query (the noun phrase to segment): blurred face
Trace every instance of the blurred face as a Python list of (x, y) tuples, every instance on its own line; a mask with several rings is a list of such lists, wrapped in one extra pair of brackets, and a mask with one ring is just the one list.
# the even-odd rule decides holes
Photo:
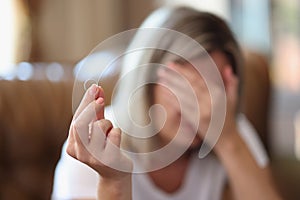
[[(169, 70), (162, 73), (159, 71), (159, 82), (163, 83), (167, 87), (157, 84), (154, 87), (154, 103), (162, 105), (164, 108), (167, 116), (165, 120), (163, 115), (157, 113), (156, 119), (159, 121), (166, 121), (158, 136), (164, 145), (172, 141), (178, 132), (180, 123), (182, 128), (180, 129), (183, 133), (183, 137), (176, 138), (176, 144), (181, 145), (187, 145), (187, 141), (191, 141), (191, 135), (193, 138), (190, 148), (198, 148), (202, 143), (202, 137), (199, 135), (206, 135), (200, 132), (206, 132), (210, 121), (204, 118), (210, 119), (211, 106), (209, 93), (203, 79), (197, 71), (191, 64), (187, 63), (188, 64), (172, 64), (168, 65)], [(183, 94), (189, 88), (182, 88), (178, 90), (178, 93), (174, 94), (169, 88), (179, 88), (183, 85), (177, 82), (176, 81), (176, 74), (182, 76), (190, 83), (196, 95), (200, 112), (200, 118), (199, 127), (194, 127), (187, 118), (193, 118), (193, 111), (197, 110), (198, 107), (192, 104), (187, 106), (192, 108), (191, 112), (186, 112), (180, 109), (180, 105), (177, 97), (182, 94), (184, 99), (189, 100), (189, 96)], [(225, 66), (231, 66), (225, 54), (220, 51), (213, 51), (210, 55), (217, 67), (223, 79), (222, 73)], [(171, 70), (176, 71), (173, 76)], [(205, 118), (201, 116), (206, 115)]]

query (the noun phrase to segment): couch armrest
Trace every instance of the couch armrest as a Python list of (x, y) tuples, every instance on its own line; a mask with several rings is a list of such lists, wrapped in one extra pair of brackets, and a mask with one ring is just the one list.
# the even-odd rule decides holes
[(0, 83), (0, 147), (0, 199), (49, 199), (51, 194), (53, 177), (55, 166), (60, 156), (61, 147), (67, 136), (69, 124), (72, 116), (71, 99), (73, 82), (61, 82), (57, 83), (46, 81), (9, 81), (1, 80)]

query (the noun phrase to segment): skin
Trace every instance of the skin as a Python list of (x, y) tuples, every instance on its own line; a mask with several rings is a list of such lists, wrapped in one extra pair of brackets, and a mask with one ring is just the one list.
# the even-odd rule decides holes
[[(104, 119), (104, 93), (102, 89), (94, 85), (88, 90), (83, 99), (74, 116), (70, 129), (68, 141), (67, 153), (96, 170), (102, 176), (99, 180), (98, 193), (98, 199), (132, 199), (131, 188), (131, 174), (117, 171), (107, 166), (106, 164), (121, 164), (131, 169), (132, 165), (131, 161), (116, 148), (112, 148), (113, 144), (120, 148), (121, 131), (112, 127), (109, 121)], [(249, 150), (238, 132), (235, 115), (236, 113), (238, 78), (233, 74), (229, 61), (221, 51), (215, 51), (210, 54), (217, 66), (223, 79), (226, 91), (227, 105), (227, 110), (225, 122), (221, 135), (213, 150), (223, 165), (227, 172), (229, 181), (224, 191), (224, 199), (247, 200), (247, 199), (266, 200), (274, 200), (281, 199), (274, 188), (270, 173), (269, 167), (264, 168), (260, 168), (257, 164)], [(195, 92), (198, 99), (198, 104), (201, 111), (200, 122), (200, 127), (197, 131), (197, 135), (189, 148), (195, 148), (200, 145), (207, 129), (211, 113), (210, 98), (203, 79), (195, 72), (193, 67), (187, 63), (179, 63), (167, 63), (168, 68), (177, 72), (187, 78)], [(178, 102), (175, 97), (165, 87), (159, 86), (155, 86), (154, 91), (155, 103), (163, 105), (168, 115), (165, 125), (159, 135), (162, 143), (167, 143), (173, 139), (178, 128), (173, 125), (178, 123), (182, 115), (188, 125), (192, 118), (186, 113), (181, 113)], [(155, 185), (166, 192), (171, 193), (177, 191), (181, 185), (189, 163), (189, 154), (187, 153), (180, 158), (168, 166), (160, 170), (148, 173)], [(178, 82), (174, 82), (174, 78), (168, 73), (159, 72), (159, 81), (171, 87), (177, 88), (176, 95), (184, 94), (184, 89), (179, 87)], [(86, 142), (87, 146), (96, 152), (96, 157), (105, 162), (101, 162), (88, 152), (84, 146), (82, 141)], [(93, 120), (92, 137), (88, 140), (88, 132), (85, 128)], [(183, 137), (176, 143), (179, 145), (186, 145)], [(190, 98), (185, 98), (186, 109), (192, 103), (187, 100)], [(186, 126), (186, 132), (194, 129), (189, 126)], [(95, 145), (103, 148), (93, 149)]]
[[(98, 199), (131, 199), (131, 174), (118, 171), (107, 166), (121, 164), (128, 167), (128, 172), (132, 168), (132, 164), (130, 160), (123, 155), (121, 153), (118, 148), (120, 148), (121, 130), (117, 128), (113, 128), (111, 122), (108, 120), (104, 119), (104, 93), (102, 88), (95, 85), (92, 85), (85, 94), (81, 102), (74, 115), (70, 128), (68, 139), (67, 153), (76, 159), (88, 165), (100, 174), (98, 193)], [(93, 124), (92, 133), (92, 138), (88, 138), (89, 133), (86, 129), (92, 120)], [(95, 152), (93, 155), (89, 152)]]
[[(168, 115), (168, 117), (160, 135), (161, 140), (167, 143), (175, 138), (181, 119), (183, 123), (185, 133), (192, 132), (196, 130), (197, 134), (190, 148), (197, 148), (202, 142), (202, 138), (204, 138), (211, 118), (211, 97), (204, 80), (196, 69), (190, 63), (181, 63), (171, 62), (167, 64), (168, 70), (163, 69), (158, 72), (159, 81), (154, 90), (154, 99), (155, 103), (162, 105), (165, 109)], [(234, 86), (237, 87), (237, 78), (232, 73), (231, 67), (226, 57), (220, 51), (215, 51), (210, 54), (210, 56), (214, 61), (223, 79), (224, 79), (225, 73), (230, 73)], [(200, 116), (199, 129), (194, 127), (193, 118), (199, 110), (201, 114)], [(195, 61), (200, 65), (210, 65), (210, 60), (207, 58), (202, 58)], [(189, 97), (193, 91), (198, 99), (198, 110), (196, 108), (195, 103), (192, 98)], [(191, 88), (186, 85), (183, 80), (177, 76), (181, 76), (188, 81), (191, 86)], [(178, 142), (183, 146), (186, 138), (181, 138)], [(232, 99), (234, 97), (233, 101), (236, 101), (236, 97), (233, 91)], [(214, 91), (218, 89), (222, 87), (215, 85)], [(230, 102), (230, 105), (235, 106), (236, 102)], [(161, 121), (159, 117), (162, 115), (158, 115), (158, 120)], [(181, 106), (179, 103), (178, 99), (180, 99)], [(172, 73), (173, 71), (177, 73)], [(225, 82), (223, 83), (229, 85)]]

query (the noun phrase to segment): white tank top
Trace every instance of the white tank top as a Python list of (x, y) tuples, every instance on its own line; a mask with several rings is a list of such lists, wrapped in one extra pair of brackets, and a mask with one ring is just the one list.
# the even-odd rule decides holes
[(198, 158), (196, 153), (191, 159), (184, 181), (182, 185), (179, 190), (174, 193), (166, 193), (155, 186), (147, 174), (135, 174), (133, 177), (133, 199), (140, 200), (140, 199), (147, 200), (182, 200), (186, 199), (211, 200), (217, 200), (221, 199), (226, 178), (225, 172), (220, 164), (217, 159), (213, 156), (208, 156), (203, 159)]
[[(226, 172), (216, 157), (212, 154), (202, 159), (198, 158), (197, 154), (192, 156), (183, 184), (179, 190), (171, 194), (166, 193), (155, 186), (147, 174), (133, 174), (132, 178), (133, 196), (133, 200), (185, 200), (189, 199), (202, 200), (217, 200), (222, 199), (223, 189), (226, 182)], [(62, 150), (62, 154), (59, 162), (56, 168), (52, 196), (52, 200), (71, 199), (78, 199), (82, 198), (89, 199), (96, 199), (97, 190), (98, 174), (92, 169), (69, 156), (66, 152), (66, 143), (65, 143)], [(238, 119), (239, 131), (241, 135), (259, 166), (264, 167), (268, 164), (268, 158), (262, 145), (255, 131), (244, 115), (240, 115)]]

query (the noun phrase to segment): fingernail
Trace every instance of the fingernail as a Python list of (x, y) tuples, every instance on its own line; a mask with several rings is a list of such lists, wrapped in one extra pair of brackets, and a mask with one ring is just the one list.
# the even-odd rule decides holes
[(94, 94), (95, 96), (98, 91), (98, 88), (96, 84), (93, 84), (90, 89), (89, 92), (89, 94), (94, 96)]
[(96, 101), (97, 104), (103, 104), (104, 103), (104, 99), (101, 97), (99, 97)]
[(168, 65), (167, 66), (172, 68), (176, 66), (177, 63), (175, 62), (170, 62), (166, 64)]

